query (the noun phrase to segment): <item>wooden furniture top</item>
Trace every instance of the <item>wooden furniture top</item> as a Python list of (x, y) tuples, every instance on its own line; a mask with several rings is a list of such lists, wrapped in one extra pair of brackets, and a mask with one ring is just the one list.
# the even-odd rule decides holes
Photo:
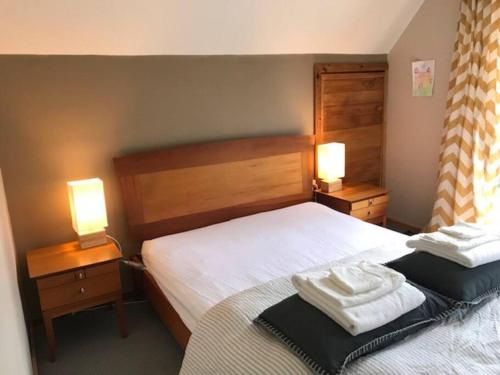
[(388, 190), (382, 187), (377, 186), (368, 184), (345, 184), (342, 189), (342, 190), (334, 192), (329, 193), (318, 191), (317, 193), (326, 195), (348, 202), (352, 203), (387, 194)]
[(81, 249), (78, 241), (74, 241), (57, 245), (31, 250), (27, 252), (27, 262), (29, 278), (38, 278), (83, 267), (117, 260), (122, 257), (118, 249), (114, 243), (110, 242), (104, 245), (85, 249)]
[(114, 163), (122, 191), (130, 234), (137, 240), (146, 240), (165, 235), (189, 230), (260, 212), (276, 209), (312, 200), (313, 194), (312, 184), (314, 165), (314, 136), (280, 136), (252, 138), (215, 142), (182, 145), (161, 150), (146, 152), (115, 158)]

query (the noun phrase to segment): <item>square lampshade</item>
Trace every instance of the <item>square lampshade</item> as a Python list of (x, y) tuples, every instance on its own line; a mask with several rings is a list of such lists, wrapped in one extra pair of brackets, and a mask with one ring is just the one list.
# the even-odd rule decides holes
[(97, 178), (82, 180), (68, 182), (68, 190), (72, 220), (72, 224), (75, 231), (81, 236), (104, 231), (104, 228), (108, 226), (103, 186), (103, 181)]
[(337, 143), (320, 144), (317, 148), (318, 174), (318, 178), (329, 183), (345, 176), (345, 145), (341, 143)]

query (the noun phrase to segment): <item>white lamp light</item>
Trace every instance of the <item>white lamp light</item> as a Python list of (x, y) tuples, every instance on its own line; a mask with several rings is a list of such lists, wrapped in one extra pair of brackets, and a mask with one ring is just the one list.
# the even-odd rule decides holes
[(318, 145), (317, 150), (318, 173), (318, 177), (320, 180), (320, 187), (323, 192), (330, 192), (337, 191), (342, 189), (342, 182), (341, 178), (345, 176), (345, 145), (341, 143), (334, 143), (330, 143)]
[(72, 226), (77, 233), (79, 238), (80, 246), (82, 249), (102, 245), (107, 243), (105, 228), (108, 226), (103, 186), (103, 181), (98, 178), (83, 180), (73, 181), (67, 182), (72, 220)]

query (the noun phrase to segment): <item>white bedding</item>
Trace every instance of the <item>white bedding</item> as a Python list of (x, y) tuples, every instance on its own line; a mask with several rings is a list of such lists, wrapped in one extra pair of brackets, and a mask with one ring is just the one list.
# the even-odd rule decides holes
[(201, 318), (210, 308), (231, 295), (275, 279), (346, 257), (355, 255), (363, 260), (363, 252), (376, 247), (384, 247), (384, 261), (411, 252), (405, 245), (406, 236), (359, 220), (316, 203), (310, 202), (269, 212), (261, 213), (190, 231), (162, 237), (144, 242), (142, 249), (144, 263), (188, 328), (192, 331)]

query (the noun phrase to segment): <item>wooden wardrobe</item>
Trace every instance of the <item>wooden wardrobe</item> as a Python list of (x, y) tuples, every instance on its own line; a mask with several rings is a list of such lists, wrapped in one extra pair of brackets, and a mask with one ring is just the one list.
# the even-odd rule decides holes
[(384, 120), (384, 100), (387, 64), (382, 63), (372, 64), (315, 64), (315, 131), (317, 143), (339, 142), (346, 144), (346, 175), (344, 179), (344, 183), (358, 183), (363, 182), (381, 185), (383, 181), (383, 164), (385, 129)]

